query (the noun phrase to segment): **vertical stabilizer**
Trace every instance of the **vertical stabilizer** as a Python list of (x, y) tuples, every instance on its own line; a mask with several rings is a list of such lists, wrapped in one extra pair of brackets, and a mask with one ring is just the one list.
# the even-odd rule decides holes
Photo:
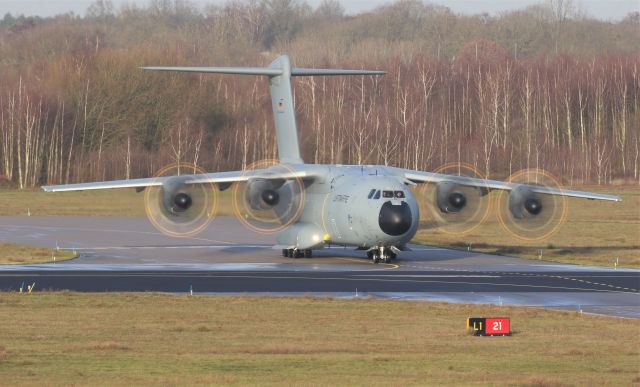
[(269, 82), (272, 106), (274, 117), (278, 152), (280, 161), (284, 163), (295, 164), (303, 163), (300, 153), (293, 101), (291, 83), (291, 69), (290, 60), (287, 55), (280, 56), (269, 65), (269, 68), (281, 70), (280, 75), (269, 76)]

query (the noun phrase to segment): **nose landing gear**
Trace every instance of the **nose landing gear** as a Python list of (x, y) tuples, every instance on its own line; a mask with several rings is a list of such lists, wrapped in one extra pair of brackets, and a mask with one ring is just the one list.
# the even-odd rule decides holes
[(368, 258), (372, 259), (374, 264), (383, 263), (387, 264), (396, 259), (397, 255), (391, 248), (382, 246), (380, 247), (375, 247), (368, 251), (367, 254)]

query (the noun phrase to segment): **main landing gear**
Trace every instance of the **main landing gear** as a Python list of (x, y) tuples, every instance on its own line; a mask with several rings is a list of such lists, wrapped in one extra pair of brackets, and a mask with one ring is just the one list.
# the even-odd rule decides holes
[(368, 251), (367, 254), (368, 258), (372, 259), (373, 263), (377, 264), (381, 262), (386, 264), (397, 258), (397, 256), (391, 248), (382, 246), (383, 247), (376, 247)]
[(312, 250), (308, 249), (307, 250), (291, 249), (283, 249), (282, 251), (283, 257), (296, 258), (311, 258), (312, 256)]

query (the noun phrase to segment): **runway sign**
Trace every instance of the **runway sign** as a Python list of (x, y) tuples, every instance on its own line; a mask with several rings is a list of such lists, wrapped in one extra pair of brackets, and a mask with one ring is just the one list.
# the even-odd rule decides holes
[(474, 336), (501, 336), (510, 335), (510, 318), (506, 317), (496, 317), (492, 318), (478, 317), (471, 317), (467, 319), (467, 329), (471, 330)]

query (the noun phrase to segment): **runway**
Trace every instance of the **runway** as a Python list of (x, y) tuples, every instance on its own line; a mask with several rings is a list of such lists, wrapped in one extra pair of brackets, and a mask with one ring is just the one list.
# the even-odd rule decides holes
[(282, 257), (279, 251), (270, 249), (275, 239), (273, 235), (256, 234), (245, 229), (233, 218), (216, 219), (204, 233), (195, 238), (169, 238), (156, 231), (144, 218), (88, 217), (0, 217), (0, 241), (74, 250), (81, 256), (70, 261), (36, 265), (0, 266), (0, 289), (11, 292), (35, 283), (35, 289), (67, 289), (79, 291), (145, 291), (211, 293), (290, 295), (308, 294), (341, 297), (368, 296), (407, 299), (420, 299), (457, 302), (542, 306), (621, 316), (640, 318), (640, 271), (568, 265), (414, 245), (411, 252), (403, 252), (393, 264), (375, 265), (365, 258), (364, 252), (335, 247), (314, 253), (314, 258), (294, 259)]

